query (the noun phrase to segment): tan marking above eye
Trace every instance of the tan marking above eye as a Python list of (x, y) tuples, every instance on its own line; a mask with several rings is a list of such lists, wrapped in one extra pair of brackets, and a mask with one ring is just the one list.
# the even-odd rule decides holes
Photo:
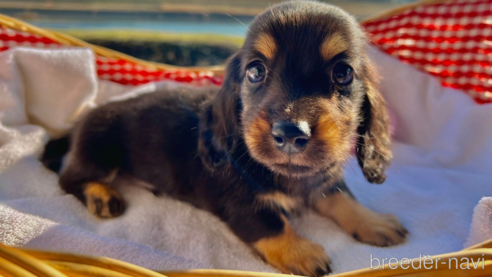
[(271, 35), (265, 33), (261, 33), (255, 41), (254, 44), (254, 48), (266, 57), (266, 58), (271, 59), (276, 55), (277, 47), (277, 45), (275, 41)]
[(335, 33), (325, 38), (324, 42), (322, 44), (320, 49), (321, 55), (324, 59), (328, 61), (338, 54), (342, 52), (347, 50), (348, 48), (347, 42), (343, 39), (342, 35), (338, 34), (339, 33)]

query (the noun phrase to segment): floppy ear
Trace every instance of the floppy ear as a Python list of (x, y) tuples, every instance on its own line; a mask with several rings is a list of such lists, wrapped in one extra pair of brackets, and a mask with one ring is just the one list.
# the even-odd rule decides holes
[(358, 140), (358, 144), (356, 149), (358, 161), (366, 179), (371, 183), (380, 184), (384, 182), (386, 178), (385, 172), (386, 168), (390, 165), (390, 161), (392, 157), (391, 148), (391, 139), (389, 131), (389, 119), (386, 108), (385, 102), (378, 90), (378, 79), (375, 69), (366, 61), (364, 83), (365, 93), (363, 102), (361, 106), (361, 114), (362, 118), (357, 130), (359, 135)]
[(201, 116), (201, 120), (198, 149), (199, 154), (205, 166), (212, 170), (226, 164), (229, 160), (227, 155), (237, 142), (240, 137), (239, 134), (241, 103), (239, 96), (240, 84), (242, 78), (240, 76), (240, 60), (238, 52), (228, 60), (225, 72), (225, 77), (221, 88), (217, 94), (204, 108)]

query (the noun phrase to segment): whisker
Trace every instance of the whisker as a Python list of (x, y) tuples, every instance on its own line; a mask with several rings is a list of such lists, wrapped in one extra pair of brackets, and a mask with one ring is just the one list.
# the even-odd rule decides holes
[[(385, 155), (377, 150), (373, 149), (373, 151), (377, 153), (382, 156), (382, 157), (387, 158)], [(360, 146), (365, 146), (363, 144), (356, 142), (355, 143)]]
[(348, 164), (352, 170), (355, 175), (357, 175), (357, 174), (351, 163), (348, 163)]
[(237, 21), (247, 29), (251, 32), (251, 31), (248, 26), (247, 26), (242, 22), (240, 20), (233, 16), (228, 13), (225, 14), (232, 18), (236, 20)]
[(248, 167), (253, 161), (254, 163), (254, 161), (250, 155), (250, 157), (248, 161), (245, 166), (246, 167)]
[(229, 135), (220, 137), (215, 137), (214, 135), (214, 138), (218, 139), (222, 139), (231, 137), (238, 136), (238, 137), (241, 135), (237, 134), (233, 134)]
[(232, 151), (240, 145), (244, 144), (245, 142), (243, 141), (241, 141), (239, 142), (228, 151), (225, 156), (229, 155)]
[(248, 153), (248, 151), (244, 151), (244, 152), (241, 156), (237, 158), (236, 163), (237, 164), (242, 157), (246, 154)]

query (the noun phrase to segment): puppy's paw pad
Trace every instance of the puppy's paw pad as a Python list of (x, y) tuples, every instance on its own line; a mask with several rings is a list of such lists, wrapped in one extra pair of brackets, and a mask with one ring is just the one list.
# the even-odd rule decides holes
[(368, 210), (368, 213), (359, 223), (353, 233), (354, 239), (366, 243), (377, 246), (386, 247), (396, 245), (405, 242), (408, 232), (395, 216), (391, 215), (382, 215)]
[(125, 208), (125, 204), (123, 199), (119, 193), (115, 190), (108, 186), (98, 183), (88, 183), (85, 188), (84, 192), (86, 203), (85, 203), (90, 213), (98, 217), (105, 218), (109, 218), (116, 217), (120, 215), (124, 212)]

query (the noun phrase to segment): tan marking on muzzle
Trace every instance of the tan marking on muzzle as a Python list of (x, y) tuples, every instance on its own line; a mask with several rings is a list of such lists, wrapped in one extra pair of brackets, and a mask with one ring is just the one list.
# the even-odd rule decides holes
[(259, 116), (247, 127), (246, 127), (244, 135), (247, 146), (253, 151), (254, 151), (259, 144), (264, 142), (264, 138), (266, 134), (268, 134), (270, 130), (270, 123), (261, 116)]
[(330, 152), (331, 153), (339, 155), (343, 153), (339, 153), (344, 143), (341, 139), (341, 131), (335, 120), (331, 115), (327, 114), (323, 114), (319, 118), (314, 131), (314, 135), (320, 140), (324, 142)]

